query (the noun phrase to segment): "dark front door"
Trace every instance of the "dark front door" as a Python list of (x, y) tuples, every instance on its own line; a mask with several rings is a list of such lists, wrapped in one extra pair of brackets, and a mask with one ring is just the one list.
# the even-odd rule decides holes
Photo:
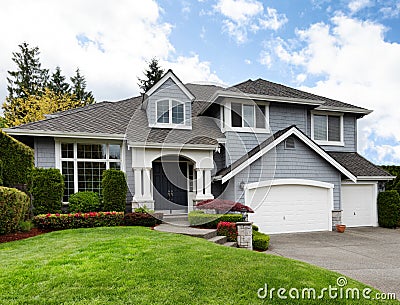
[[(153, 177), (155, 208), (157, 210), (187, 210), (188, 197), (187, 186), (187, 180), (184, 174), (187, 170), (187, 162), (153, 162)], [(186, 170), (183, 174), (182, 170)]]

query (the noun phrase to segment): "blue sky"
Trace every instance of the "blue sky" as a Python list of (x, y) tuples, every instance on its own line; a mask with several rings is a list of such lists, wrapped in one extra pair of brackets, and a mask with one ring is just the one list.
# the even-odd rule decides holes
[(0, 5), (0, 27), (3, 31), (0, 43), (0, 100), (5, 99), (7, 70), (15, 69), (11, 60), (11, 53), (17, 50), (17, 45), (24, 41), (40, 48), (42, 64), (52, 70), (58, 65), (67, 76), (72, 76), (78, 66), (87, 78), (88, 86), (98, 100), (116, 100), (136, 95), (138, 91), (136, 76), (140, 76), (148, 60), (154, 56), (158, 57), (164, 69), (172, 68), (184, 82), (199, 81), (216, 82), (230, 85), (249, 79), (263, 78), (374, 110), (374, 112), (359, 121), (359, 152), (378, 164), (400, 164), (400, 108), (397, 103), (400, 83), (400, 1), (387, 0), (341, 0), (337, 1), (323, 0), (271, 1), (247, 0), (146, 0), (140, 1), (72, 0), (67, 2), (59, 0), (15, 1), (3, 1)]

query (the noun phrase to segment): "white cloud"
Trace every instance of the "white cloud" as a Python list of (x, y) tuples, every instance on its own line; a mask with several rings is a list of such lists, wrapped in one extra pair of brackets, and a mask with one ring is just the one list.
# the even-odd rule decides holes
[(252, 0), (219, 0), (217, 4), (214, 6), (214, 10), (227, 18), (222, 21), (223, 25), (223, 30), (236, 40), (236, 42), (240, 44), (246, 42), (248, 38), (248, 31), (255, 33), (258, 31), (267, 29), (276, 31), (284, 24), (288, 21), (285, 14), (279, 14), (276, 9), (267, 7), (265, 12), (263, 5), (260, 1)]
[(272, 59), (270, 53), (269, 53), (266, 51), (261, 51), (260, 54), (259, 60), (260, 64), (264, 65), (268, 68), (270, 68), (272, 63)]
[[(76, 67), (80, 67), (87, 80), (88, 89), (92, 90), (97, 100), (117, 100), (138, 94), (137, 76), (142, 77), (142, 72), (146, 67), (145, 61), (150, 59), (154, 56), (160, 58), (165, 69), (172, 67), (196, 76), (201, 80), (217, 78), (215, 73), (210, 71), (210, 63), (201, 61), (197, 56), (197, 65), (179, 66), (193, 60), (193, 56), (175, 58), (175, 50), (168, 37), (173, 29), (171, 24), (161, 21), (162, 10), (154, 0), (133, 1), (125, 0), (114, 2), (102, 0), (81, 1), (77, 0), (65, 1), (40, 0), (36, 1), (22, 0), (2, 3), (2, 8), (0, 12), (0, 28), (4, 29), (0, 43), (0, 100), (3, 101), (6, 95), (6, 84), (7, 70), (14, 70), (15, 66), (11, 60), (12, 52), (18, 51), (17, 45), (25, 41), (32, 46), (38, 46), (41, 52), (40, 57), (43, 66), (53, 70), (58, 64), (66, 76), (72, 76)], [(82, 37), (86, 41), (82, 45)]]
[(249, 65), (253, 63), (252, 62), (250, 59), (246, 59), (244, 60), (245, 64)]
[(398, 2), (393, 5), (395, 6), (390, 6), (384, 7), (380, 9), (380, 12), (383, 13), (384, 17), (387, 18), (395, 18), (399, 16), (400, 14), (400, 2)]
[(355, 13), (367, 7), (372, 5), (373, 3), (370, 1), (372, 0), (351, 0), (348, 5), (349, 10), (350, 8), (351, 13)]
[(271, 29), (276, 31), (277, 30), (285, 24), (288, 20), (285, 14), (278, 14), (277, 9), (267, 7), (267, 14), (264, 15), (263, 18), (260, 18), (259, 21), (260, 26), (265, 29)]
[[(363, 21), (339, 15), (332, 18), (332, 26), (322, 23), (314, 24), (305, 30), (297, 32), (298, 37), (306, 46), (300, 50), (278, 50), (278, 56), (289, 63), (302, 68), (306, 74), (324, 77), (313, 87), (302, 87), (302, 89), (374, 110), (374, 112), (359, 121), (359, 148), (362, 153), (371, 148), (382, 155), (382, 150), (392, 154), (393, 160), (400, 158), (400, 152), (398, 148), (390, 150), (377, 143), (382, 141), (377, 141), (373, 147), (368, 139), (374, 136), (387, 139), (393, 138), (400, 143), (400, 107), (398, 107), (398, 90), (400, 82), (400, 44), (386, 42), (384, 38), (385, 29), (383, 25), (367, 21)], [(281, 44), (282, 49), (286, 46)]]
[(224, 82), (219, 78), (215, 72), (211, 70), (210, 63), (205, 61), (201, 62), (199, 59), (199, 55), (193, 54), (192, 56), (188, 57), (179, 56), (176, 61), (170, 62), (162, 62), (163, 66), (169, 65), (174, 72), (181, 80), (184, 83), (203, 81), (222, 84)]

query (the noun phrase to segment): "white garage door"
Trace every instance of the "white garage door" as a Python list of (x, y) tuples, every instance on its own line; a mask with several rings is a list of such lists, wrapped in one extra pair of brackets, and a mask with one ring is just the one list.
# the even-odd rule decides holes
[(341, 188), (342, 196), (342, 223), (349, 227), (368, 226), (377, 226), (377, 216), (376, 195), (377, 197), (376, 188), (376, 184), (342, 184)]
[(280, 179), (272, 182), (272, 185), (268, 183), (249, 184), (246, 194), (246, 204), (252, 207), (256, 212), (249, 215), (249, 219), (259, 226), (260, 231), (267, 233), (283, 233), (331, 230), (333, 202), (333, 185), (316, 181), (291, 179)]

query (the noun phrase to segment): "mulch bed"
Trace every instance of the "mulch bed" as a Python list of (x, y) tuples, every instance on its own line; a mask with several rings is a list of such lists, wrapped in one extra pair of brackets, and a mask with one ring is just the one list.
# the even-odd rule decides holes
[(46, 233), (51, 232), (51, 230), (42, 230), (37, 228), (33, 228), (28, 232), (21, 232), (11, 233), (3, 235), (0, 235), (0, 243), (10, 242), (12, 241), (24, 239)]

